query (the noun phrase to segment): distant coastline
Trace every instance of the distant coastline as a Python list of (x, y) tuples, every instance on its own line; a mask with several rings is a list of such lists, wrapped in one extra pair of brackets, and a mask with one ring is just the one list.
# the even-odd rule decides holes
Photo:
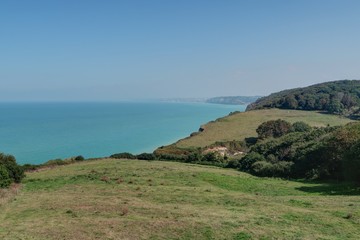
[(170, 98), (158, 99), (158, 101), (165, 102), (170, 102), (189, 103), (209, 103), (214, 104), (235, 105), (247, 105), (254, 102), (262, 96), (220, 96), (222, 97), (202, 98)]

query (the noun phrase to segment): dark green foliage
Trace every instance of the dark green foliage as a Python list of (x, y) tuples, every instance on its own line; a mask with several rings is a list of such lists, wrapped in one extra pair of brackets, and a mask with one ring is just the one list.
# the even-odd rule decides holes
[(289, 132), (293, 129), (292, 128), (291, 124), (286, 121), (279, 119), (277, 120), (272, 120), (262, 123), (256, 130), (260, 139), (264, 139), (269, 137), (273, 137), (275, 138), (280, 137)]
[(360, 123), (353, 123), (347, 125), (344, 127), (337, 130), (330, 139), (325, 150), (332, 168), (338, 167), (343, 171), (339, 173), (339, 178), (344, 178), (348, 180), (356, 181), (360, 182), (360, 149)]
[(292, 124), (292, 131), (297, 132), (308, 132), (312, 130), (312, 127), (306, 123), (304, 122), (296, 122)]
[(348, 180), (356, 181), (360, 183), (360, 140), (357, 140), (355, 144), (350, 147), (349, 151), (345, 152), (344, 157), (344, 170), (345, 178)]
[(0, 188), (5, 188), (9, 187), (12, 181), (7, 170), (5, 166), (1, 165), (0, 166)]
[(189, 162), (189, 157), (185, 155), (170, 154), (166, 154), (164, 153), (162, 154), (156, 155), (157, 159), (161, 160), (174, 161), (185, 162)]
[(158, 148), (154, 153), (157, 159), (161, 160), (172, 161), (184, 162), (191, 163), (198, 162), (202, 159), (201, 149), (182, 149), (174, 147), (175, 148)]
[(208, 153), (207, 153), (204, 155), (203, 156), (201, 160), (201, 161), (208, 162), (219, 162), (220, 160), (220, 159), (215, 152), (210, 152)]
[(202, 157), (202, 156), (199, 152), (196, 152), (189, 154), (186, 159), (186, 162), (192, 163), (190, 162), (196, 162), (201, 161)]
[(341, 81), (335, 81), (318, 84), (303, 88), (299, 88), (287, 90), (271, 94), (269, 96), (258, 99), (255, 103), (251, 104), (247, 107), (247, 110), (270, 108), (292, 109), (303, 110), (314, 110), (325, 111), (330, 113), (350, 115), (354, 113), (359, 109), (360, 103), (360, 80), (343, 80)]
[(0, 165), (4, 166), (7, 170), (8, 173), (11, 180), (12, 181), (19, 184), (24, 177), (24, 172), (23, 168), (16, 163), (16, 159), (11, 155), (7, 155), (2, 153), (0, 153)]
[(22, 167), (25, 172), (28, 171), (33, 171), (39, 168), (40, 165), (32, 164), (24, 164)]
[(24, 173), (24, 169), (16, 163), (16, 159), (11, 155), (7, 155), (2, 153), (0, 153), (0, 187), (8, 187), (12, 182), (19, 183), (21, 182), (25, 175)]
[(228, 161), (225, 167), (228, 168), (232, 168), (239, 169), (240, 167), (240, 159), (232, 159)]
[(74, 160), (77, 161), (83, 161), (86, 159), (81, 155), (74, 157)]
[(121, 152), (123, 153), (117, 153), (110, 156), (110, 158), (123, 159), (136, 159), (136, 156), (130, 153), (126, 152)]
[(151, 153), (142, 153), (136, 156), (136, 158), (140, 160), (156, 160), (156, 158), (155, 154)]
[(348, 180), (360, 182), (360, 123), (352, 123), (345, 126), (308, 129), (304, 124), (297, 124), (293, 128), (299, 131), (289, 133), (277, 138), (270, 138), (259, 142), (253, 146), (248, 154), (239, 161), (238, 167), (239, 169), (259, 176), (322, 179)]
[(253, 151), (249, 153), (239, 161), (239, 169), (246, 172), (253, 172), (253, 164), (256, 162), (265, 161), (265, 157), (261, 154), (260, 154), (257, 152)]
[(291, 167), (293, 164), (292, 162), (282, 161), (278, 161), (280, 162), (273, 163), (266, 161), (258, 161), (252, 164), (252, 172), (257, 175), (260, 176), (282, 177), (289, 177), (291, 173)]

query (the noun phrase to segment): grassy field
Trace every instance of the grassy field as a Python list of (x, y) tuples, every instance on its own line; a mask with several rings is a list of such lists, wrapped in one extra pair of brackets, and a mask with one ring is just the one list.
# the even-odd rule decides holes
[(254, 177), (250, 175), (233, 170), (204, 166), (170, 162), (107, 159), (107, 160), (88, 161), (27, 174), (24, 184), (17, 194), (10, 190), (11, 196), (6, 203), (0, 201), (0, 239), (169, 239), (360, 239), (360, 189), (352, 186), (321, 183), (311, 183)]
[(242, 140), (249, 137), (257, 137), (256, 128), (263, 122), (270, 120), (282, 119), (293, 123), (298, 121), (302, 121), (314, 126), (325, 126), (329, 124), (331, 126), (342, 125), (352, 121), (350, 119), (334, 115), (324, 114), (318, 112), (312, 111), (286, 110), (273, 109), (269, 109), (265, 110), (256, 110), (233, 114), (209, 123), (203, 126), (205, 130), (194, 136), (183, 139), (177, 142), (175, 146), (180, 148), (195, 147), (206, 147), (218, 141), (223, 141)]

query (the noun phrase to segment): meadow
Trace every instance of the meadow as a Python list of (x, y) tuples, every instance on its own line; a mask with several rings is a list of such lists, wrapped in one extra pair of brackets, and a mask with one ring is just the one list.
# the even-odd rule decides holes
[(238, 140), (243, 140), (246, 138), (257, 137), (256, 128), (262, 123), (266, 121), (281, 119), (292, 123), (302, 121), (314, 127), (323, 127), (328, 125), (330, 126), (343, 125), (352, 121), (352, 120), (341, 116), (328, 114), (314, 111), (289, 110), (273, 109), (264, 109), (262, 110), (255, 110), (235, 113), (208, 123), (202, 126), (203, 131), (196, 134), (190, 137), (182, 139), (175, 143), (175, 146), (179, 148), (204, 147), (208, 146), (216, 142)]
[(0, 194), (0, 239), (360, 239), (360, 187), (344, 183), (294, 181), (272, 178), (259, 178), (234, 170), (214, 167), (172, 162), (106, 159), (81, 162), (28, 173), (20, 188), (13, 188)]

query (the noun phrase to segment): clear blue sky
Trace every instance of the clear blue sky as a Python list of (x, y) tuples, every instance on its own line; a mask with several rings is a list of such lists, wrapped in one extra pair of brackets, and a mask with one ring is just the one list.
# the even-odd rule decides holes
[(0, 5), (0, 101), (54, 101), (117, 100), (135, 98), (200, 97), (230, 95), (265, 95), (282, 89), (309, 85), (320, 82), (341, 79), (360, 79), (360, 1), (356, 0), (272, 0), (216, 0), (184, 0), (180, 1), (168, 0), (131, 0), (127, 1), (79, 0), (1, 0)]

